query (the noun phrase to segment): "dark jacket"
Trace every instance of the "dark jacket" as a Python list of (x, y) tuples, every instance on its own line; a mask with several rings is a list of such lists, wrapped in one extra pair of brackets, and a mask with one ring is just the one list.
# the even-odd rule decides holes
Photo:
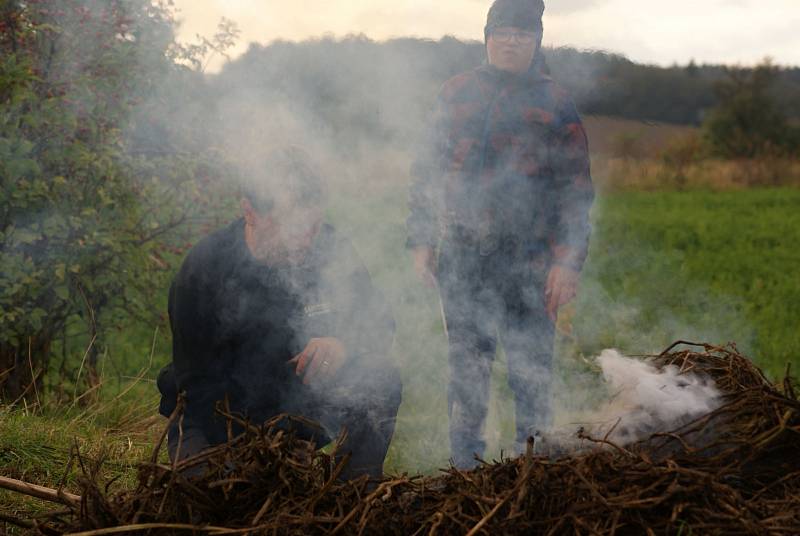
[(205, 431), (211, 444), (225, 440), (224, 420), (214, 416), (214, 404), (227, 396), (232, 410), (244, 414), (254, 422), (259, 422), (277, 413), (292, 410), (292, 400), (305, 395), (305, 387), (287, 362), (302, 350), (312, 337), (334, 336), (342, 340), (351, 359), (341, 373), (357, 370), (367, 378), (365, 371), (389, 368), (388, 353), (393, 340), (394, 322), (389, 308), (381, 293), (372, 284), (369, 274), (351, 244), (330, 226), (323, 226), (303, 266), (291, 269), (268, 266), (253, 259), (244, 239), (244, 222), (240, 220), (204, 239), (190, 251), (170, 289), (169, 314), (173, 337), (173, 363), (159, 379), (162, 401), (161, 412), (168, 415), (174, 407), (175, 392), (182, 389), (186, 394), (185, 426), (198, 427)]
[(491, 66), (483, 66), (448, 80), (440, 91), (431, 127), (412, 170), (413, 180), (410, 193), (407, 247), (427, 246), (436, 247), (443, 238), (473, 233), (479, 241), (489, 237), (497, 241), (511, 238), (528, 252), (549, 252), (551, 260), (580, 269), (586, 257), (589, 233), (589, 212), (594, 196), (590, 173), (587, 138), (573, 103), (563, 90), (547, 76), (535, 70), (522, 76), (505, 73)]

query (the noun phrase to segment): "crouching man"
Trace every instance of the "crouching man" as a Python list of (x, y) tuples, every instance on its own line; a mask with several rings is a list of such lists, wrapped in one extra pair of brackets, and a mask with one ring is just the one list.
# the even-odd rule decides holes
[(306, 153), (297, 147), (276, 150), (250, 167), (240, 203), (243, 218), (205, 238), (190, 251), (169, 291), (169, 315), (173, 338), (173, 362), (162, 371), (157, 382), (162, 395), (160, 413), (168, 416), (175, 408), (178, 392), (184, 391), (186, 404), (180, 435), (177, 421), (168, 432), (169, 457), (183, 459), (227, 440), (226, 419), (215, 413), (215, 402), (226, 400), (231, 410), (258, 424), (280, 413), (298, 414), (322, 423), (324, 431), (296, 429), (300, 436), (324, 445), (344, 427), (348, 433), (343, 451), (352, 457), (343, 477), (350, 478), (365, 474), (380, 478), (402, 394), (399, 374), (388, 358), (395, 328), (391, 311), (350, 242), (322, 221), (326, 198), (325, 186)]

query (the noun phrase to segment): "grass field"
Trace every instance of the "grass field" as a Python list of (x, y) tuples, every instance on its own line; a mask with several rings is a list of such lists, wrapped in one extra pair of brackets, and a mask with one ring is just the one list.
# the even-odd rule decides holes
[[(562, 334), (558, 343), (561, 419), (582, 402), (573, 393), (583, 393), (592, 380), (581, 357), (590, 358), (609, 346), (634, 354), (657, 353), (678, 339), (724, 344), (734, 341), (775, 379), (781, 377), (788, 362), (800, 368), (800, 286), (794, 272), (800, 261), (800, 189), (763, 189), (757, 190), (618, 193), (599, 197), (593, 212), (594, 232), (578, 301), (564, 310), (560, 322)], [(405, 395), (390, 463), (397, 470), (431, 470), (447, 461), (445, 386), (446, 376), (446, 348), (436, 294), (416, 284), (403, 248), (405, 204), (390, 201), (397, 198), (388, 192), (383, 200), (372, 200), (376, 216), (367, 230), (359, 223), (366, 210), (341, 199), (332, 217), (354, 237), (373, 274), (390, 297), (399, 323), (394, 354), (404, 373)], [(504, 365), (501, 355), (494, 373), (495, 393), (487, 434), (493, 457), (512, 442), (510, 391), (505, 387)]]
[(678, 337), (716, 342), (735, 341), (775, 378), (782, 374), (787, 363), (800, 364), (800, 282), (795, 275), (800, 258), (800, 191), (792, 189), (768, 189), (719, 192), (652, 193), (626, 193), (600, 198), (595, 210), (596, 223), (582, 292), (575, 315), (575, 328), (581, 347), (589, 351), (613, 345), (627, 351), (653, 351)]
[[(563, 311), (558, 349), (560, 410), (556, 417), (563, 422), (582, 400), (576, 396), (597, 380), (579, 357), (589, 357), (610, 346), (635, 354), (658, 352), (677, 338), (720, 343), (734, 341), (774, 378), (781, 376), (788, 362), (800, 367), (800, 285), (795, 274), (800, 261), (800, 189), (765, 189), (730, 191), (636, 192), (605, 194), (598, 198), (593, 215), (595, 231), (578, 301)], [(446, 465), (448, 452), (445, 394), (446, 376), (446, 347), (436, 294), (417, 285), (404, 248), (405, 186), (385, 179), (368, 180), (354, 171), (335, 192), (329, 219), (351, 236), (375, 279), (391, 301), (399, 325), (393, 351), (404, 377), (404, 399), (387, 465), (390, 471), (430, 472)], [(47, 485), (57, 486), (74, 440), (95, 457), (106, 447), (111, 464), (107, 474), (121, 476), (120, 486), (133, 482), (132, 464), (146, 458), (162, 422), (155, 414), (156, 394), (152, 379), (160, 366), (169, 360), (168, 334), (160, 333), (152, 346), (153, 329), (143, 327), (119, 335), (119, 346), (108, 349), (114, 362), (106, 367), (108, 383), (100, 400), (92, 407), (51, 408), (43, 414), (29, 415), (23, 410), (0, 409), (0, 474), (22, 477)], [(512, 442), (512, 411), (501, 354), (495, 367), (492, 405), (487, 432), (492, 459)], [(34, 508), (34, 503), (0, 491), (3, 512)], [(128, 394), (121, 389), (127, 377), (134, 376), (152, 359), (152, 367)]]

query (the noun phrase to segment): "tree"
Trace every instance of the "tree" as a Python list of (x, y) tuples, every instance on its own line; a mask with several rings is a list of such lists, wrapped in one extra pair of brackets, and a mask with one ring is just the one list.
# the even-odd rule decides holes
[(736, 68), (727, 70), (727, 79), (717, 83), (715, 90), (720, 103), (709, 115), (704, 125), (705, 136), (715, 154), (724, 158), (752, 158), (765, 155), (775, 155), (788, 154), (797, 149), (796, 136), (788, 121), (788, 116), (779, 106), (771, 94), (771, 90), (781, 72), (768, 60), (752, 70)]
[(96, 349), (103, 338), (102, 320), (119, 314), (155, 317), (153, 303), (170, 271), (170, 254), (179, 253), (170, 233), (189, 222), (208, 193), (197, 183), (197, 171), (208, 170), (207, 163), (191, 154), (181, 154), (165, 143), (160, 153), (136, 151), (130, 133), (144, 124), (157, 122), (155, 102), (165, 79), (197, 75), (184, 65), (197, 57), (195, 51), (174, 44), (172, 13), (166, 4), (149, 0), (113, 0), (5, 1), (0, 13), (0, 398), (10, 403), (25, 396), (33, 399), (47, 366), (53, 341), (71, 322), (83, 324), (91, 349)]

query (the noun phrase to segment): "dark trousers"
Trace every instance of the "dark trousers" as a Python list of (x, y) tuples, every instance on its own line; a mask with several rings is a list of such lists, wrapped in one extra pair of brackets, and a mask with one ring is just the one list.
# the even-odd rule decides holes
[[(401, 400), (401, 384), (398, 371), (392, 367), (378, 370), (361, 368), (356, 371), (343, 369), (339, 380), (317, 388), (305, 387), (297, 391), (296, 396), (286, 398), (278, 408), (258, 408), (258, 414), (267, 416), (285, 413), (302, 416), (321, 424), (323, 430), (292, 424), (292, 431), (301, 439), (314, 441), (320, 448), (335, 439), (344, 428), (347, 433), (346, 439), (338, 455), (350, 454), (350, 461), (341, 475), (341, 479), (352, 479), (366, 474), (373, 478), (380, 478), (383, 474), (383, 464), (394, 432), (396, 417)], [(188, 458), (212, 446), (205, 431), (189, 422), (184, 422), (182, 436), (179, 427), (179, 422), (174, 422), (168, 433), (168, 449), (170, 460)], [(190, 471), (188, 475), (196, 475), (202, 472), (202, 467)], [(178, 447), (180, 437), (180, 453)]]
[(477, 246), (461, 242), (444, 242), (440, 256), (438, 278), (449, 345), (449, 369), (448, 402), (452, 461), (458, 467), (467, 468), (475, 465), (474, 455), (483, 456), (485, 448), (483, 429), (488, 410), (491, 369), (498, 342), (502, 343), (508, 362), (508, 380), (515, 399), (516, 433), (517, 449), (522, 450), (528, 436), (550, 425), (552, 420), (550, 384), (552, 377), (554, 327), (545, 310), (544, 287), (548, 265), (546, 259), (520, 253), (513, 244), (502, 244), (490, 254), (482, 254)]

